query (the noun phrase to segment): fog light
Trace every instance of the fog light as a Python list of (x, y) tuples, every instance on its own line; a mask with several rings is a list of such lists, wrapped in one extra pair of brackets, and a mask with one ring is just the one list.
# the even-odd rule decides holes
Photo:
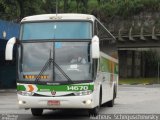
[(87, 100), (86, 103), (87, 104), (91, 104), (92, 101), (91, 100)]
[(87, 105), (91, 104), (92, 100), (87, 100), (82, 102), (85, 104), (89, 104)]
[(25, 104), (26, 102), (24, 101), (20, 101), (17, 103), (21, 104)]

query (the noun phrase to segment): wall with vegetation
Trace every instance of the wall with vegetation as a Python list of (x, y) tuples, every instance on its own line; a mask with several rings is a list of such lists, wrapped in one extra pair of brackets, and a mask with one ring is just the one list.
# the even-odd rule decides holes
[(135, 34), (139, 33), (140, 29), (142, 26), (145, 28), (144, 32), (149, 33), (154, 26), (158, 27), (155, 29), (158, 34), (159, 32), (160, 24), (159, 20), (160, 12), (160, 0), (57, 0), (57, 4), (55, 0), (0, 0), (0, 19), (18, 22), (24, 17), (26, 16), (38, 14), (55, 13), (56, 11), (56, 4), (57, 6), (57, 11), (60, 13), (84, 13), (93, 14), (97, 16), (111, 31), (113, 34), (117, 34), (119, 29), (122, 29), (122, 33), (125, 34), (125, 32), (128, 32), (129, 27), (134, 27), (133, 32), (134, 30)]
[[(143, 13), (144, 12), (156, 12), (160, 10), (160, 0), (57, 0), (58, 11), (63, 13), (74, 12), (83, 13), (87, 13), (91, 14), (93, 13), (97, 13), (100, 18), (104, 21), (107, 21), (114, 18), (114, 17), (119, 16), (126, 19), (126, 18)], [(56, 0), (0, 0), (0, 12), (1, 18), (9, 20), (16, 20), (25, 16), (36, 14), (47, 13), (55, 13), (56, 11)]]

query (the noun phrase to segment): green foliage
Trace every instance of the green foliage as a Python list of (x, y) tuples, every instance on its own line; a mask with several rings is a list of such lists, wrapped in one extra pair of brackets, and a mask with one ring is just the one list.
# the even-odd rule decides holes
[(158, 11), (160, 8), (160, 1), (158, 0), (141, 0), (141, 3), (144, 5), (143, 10), (150, 11)]
[(2, 17), (2, 18), (7, 20), (11, 20), (20, 21), (18, 20), (24, 17), (29, 15), (38, 14), (43, 12), (43, 10), (41, 10), (42, 1), (40, 0), (22, 0), (24, 1), (20, 0), (0, 0), (0, 6), (2, 6), (3, 10), (2, 8), (0, 12)]
[(42, 4), (42, 1), (38, 0), (23, 0), (24, 12), (25, 17), (27, 15), (40, 14), (42, 12), (41, 8)]
[(18, 9), (20, 8), (17, 8), (18, 4), (18, 2), (17, 1), (5, 0), (0, 0), (0, 9), (1, 7), (0, 11), (0, 15), (2, 19), (16, 19), (19, 15), (20, 14)]
[(106, 16), (110, 17), (115, 15), (117, 11), (116, 10), (116, 6), (113, 2), (113, 4), (105, 3), (107, 4), (103, 4), (100, 8), (100, 11), (103, 11), (102, 13), (102, 15), (104, 11), (104, 14), (104, 15), (108, 15)]
[[(119, 16), (123, 18), (125, 18), (148, 11), (151, 12), (156, 12), (160, 10), (160, 0), (57, 0), (58, 11), (61, 13), (87, 13), (91, 14), (94, 10), (102, 19), (100, 20), (104, 20), (115, 16)], [(24, 17), (30, 15), (48, 13), (55, 13), (56, 11), (56, 0), (0, 0), (0, 11), (1, 19), (12, 20), (22, 19)]]
[(123, 16), (124, 17), (128, 17), (136, 14), (140, 12), (141, 12), (143, 6), (140, 1), (142, 0), (134, 0), (125, 2), (122, 0), (120, 3), (120, 1), (116, 4), (117, 6), (117, 10), (116, 15)]
[[(43, 0), (41, 4), (42, 4), (41, 7), (42, 5), (41, 10), (42, 8), (42, 13), (49, 13), (47, 14), (51, 13), (55, 13), (56, 11), (56, 0)], [(39, 13), (41, 11), (40, 9)]]
[(99, 6), (99, 8), (101, 12), (101, 14), (105, 15), (107, 17), (118, 16), (125, 18), (138, 14), (140, 14), (140, 13), (145, 11), (158, 12), (156, 11), (160, 10), (160, 0), (114, 0), (114, 3), (113, 0), (108, 1), (110, 2), (105, 2), (105, 3)]

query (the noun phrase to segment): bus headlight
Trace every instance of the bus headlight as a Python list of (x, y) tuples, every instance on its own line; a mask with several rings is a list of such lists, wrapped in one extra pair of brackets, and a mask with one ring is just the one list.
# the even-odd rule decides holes
[(92, 103), (92, 99), (89, 99), (82, 102), (85, 104), (90, 105)]
[(73, 93), (77, 96), (88, 95), (89, 95), (93, 92), (90, 90), (86, 90), (88, 91), (81, 91)]
[(35, 93), (31, 92), (23, 91), (19, 91), (16, 93), (24, 96), (31, 96)]
[(17, 102), (21, 105), (27, 103), (24, 101), (18, 100), (20, 101)]

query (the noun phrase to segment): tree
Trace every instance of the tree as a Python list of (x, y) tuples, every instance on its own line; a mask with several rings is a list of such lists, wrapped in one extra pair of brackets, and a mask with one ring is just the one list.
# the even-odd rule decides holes
[[(48, 0), (43, 0), (42, 8), (45, 14), (46, 13), (56, 13), (56, 0)], [(57, 1), (61, 1), (59, 0), (57, 0)]]
[[(77, 13), (79, 10), (80, 7), (82, 10), (82, 12), (86, 13), (88, 8), (88, 0), (76, 0), (77, 6)], [(83, 10), (84, 7), (84, 12)]]
[(8, 20), (18, 21), (24, 17), (30, 15), (42, 13), (45, 12), (41, 9), (43, 2), (42, 0), (33, 0), (35, 1), (31, 0), (0, 0), (0, 6), (4, 9), (1, 9), (0, 13), (3, 19)]
[(16, 21), (19, 16), (20, 13), (17, 1), (7, 0), (0, 0), (0, 4), (1, 8), (0, 11), (1, 9), (0, 14), (2, 18), (3, 19), (8, 20), (12, 20)]
[(63, 0), (64, 2), (63, 7), (64, 5), (64, 10), (63, 8), (64, 12), (67, 12), (68, 5), (68, 1), (70, 0)]

